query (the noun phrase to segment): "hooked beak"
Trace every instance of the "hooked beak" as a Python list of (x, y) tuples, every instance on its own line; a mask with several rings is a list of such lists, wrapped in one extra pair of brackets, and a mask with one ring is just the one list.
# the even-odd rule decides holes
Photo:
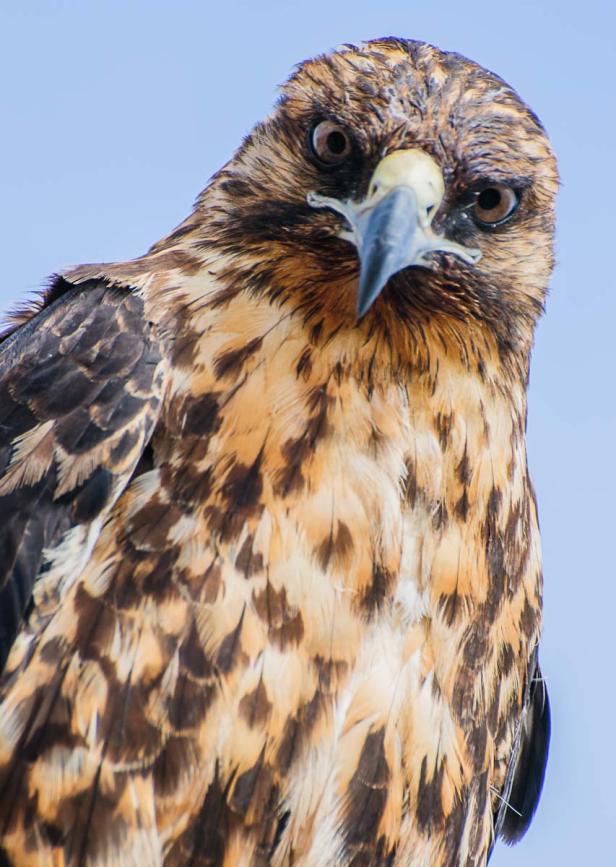
[(407, 267), (427, 264), (426, 255), (433, 252), (450, 252), (471, 265), (481, 258), (480, 250), (468, 248), (435, 234), (431, 227), (431, 222), (444, 197), (444, 182), (440, 169), (434, 160), (423, 151), (414, 149), (393, 152), (381, 160), (372, 177), (366, 199), (359, 203), (341, 201), (314, 193), (308, 195), (309, 204), (317, 208), (328, 207), (343, 215), (349, 224), (351, 231), (342, 232), (340, 236), (354, 243), (357, 248), (360, 261), (360, 274), (357, 298), (357, 314), (360, 319), (370, 308), (392, 275)]

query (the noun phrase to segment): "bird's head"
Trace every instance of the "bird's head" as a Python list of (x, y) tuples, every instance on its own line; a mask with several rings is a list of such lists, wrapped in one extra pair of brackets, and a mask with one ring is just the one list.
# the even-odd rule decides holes
[(212, 208), (212, 241), (241, 263), (253, 290), (288, 304), (314, 325), (328, 318), (334, 328), (400, 330), (436, 319), (476, 323), (491, 330), (501, 346), (517, 351), (530, 345), (534, 323), (542, 309), (553, 258), (554, 200), (558, 183), (555, 161), (540, 121), (504, 81), (469, 60), (422, 43), (385, 38), (338, 51), (301, 64), (284, 87), (275, 111), (248, 136), (232, 161), (220, 172), (200, 203)]

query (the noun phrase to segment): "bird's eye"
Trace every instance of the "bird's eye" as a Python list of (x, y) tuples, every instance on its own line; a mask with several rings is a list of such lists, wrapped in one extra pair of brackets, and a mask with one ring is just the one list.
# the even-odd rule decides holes
[(350, 153), (352, 147), (350, 135), (341, 125), (331, 121), (326, 120), (320, 122), (313, 128), (310, 138), (311, 149), (318, 162), (328, 167), (337, 165), (344, 161)]
[(501, 224), (509, 218), (515, 211), (519, 202), (519, 197), (515, 190), (505, 185), (499, 184), (492, 184), (479, 191), (474, 201), (473, 212), (475, 220), (480, 226), (491, 227)]

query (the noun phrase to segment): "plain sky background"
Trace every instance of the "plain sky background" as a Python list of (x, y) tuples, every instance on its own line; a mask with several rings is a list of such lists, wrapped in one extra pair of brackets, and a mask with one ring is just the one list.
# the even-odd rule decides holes
[(560, 160), (563, 184), (559, 204), (558, 261), (546, 317), (539, 328), (533, 362), (529, 422), (530, 461), (539, 500), (545, 559), (545, 621), (542, 662), (552, 698), (553, 740), (546, 785), (538, 814), (525, 840), (513, 850), (499, 845), (490, 866), (616, 865), (613, 845), (615, 760), (614, 640), (616, 603), (614, 555), (616, 320), (616, 184), (616, 5), (608, 1), (442, 0), (315, 0), (311, 2), (174, 2), (98, 0), (0, 0), (0, 308), (5, 309), (40, 285), (49, 273), (79, 262), (121, 260), (138, 255), (183, 218), (211, 173), (227, 160), (251, 125), (270, 110), (276, 90), (296, 62), (345, 42), (390, 35), (418, 38), (466, 55), (500, 74), (529, 102), (545, 123)]

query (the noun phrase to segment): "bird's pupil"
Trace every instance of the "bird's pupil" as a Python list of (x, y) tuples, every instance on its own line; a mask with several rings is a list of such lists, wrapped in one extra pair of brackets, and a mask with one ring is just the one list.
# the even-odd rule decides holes
[(327, 138), (327, 145), (330, 152), (335, 155), (340, 155), (346, 150), (346, 138), (340, 131), (332, 131)]
[(501, 202), (501, 194), (499, 190), (495, 188), (488, 188), (481, 192), (478, 197), (478, 203), (481, 209), (488, 211), (497, 208)]

